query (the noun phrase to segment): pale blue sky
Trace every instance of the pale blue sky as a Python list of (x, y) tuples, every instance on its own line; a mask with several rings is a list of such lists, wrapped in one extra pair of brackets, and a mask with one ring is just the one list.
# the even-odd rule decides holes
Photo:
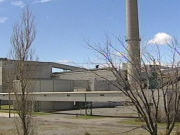
[[(6, 57), (10, 49), (10, 42), (9, 40), (12, 32), (12, 28), (13, 24), (17, 22), (22, 12), (24, 6), (27, 2), (30, 6), (36, 19), (37, 29), (37, 36), (34, 45), (36, 52), (41, 61), (53, 61), (58, 62), (65, 61), (73, 61), (77, 63), (85, 63), (89, 62), (89, 58), (95, 57), (92, 51), (89, 50), (87, 46), (85, 41), (98, 42), (103, 42), (105, 39), (105, 35), (116, 35), (121, 36), (123, 40), (126, 36), (125, 13), (125, 0), (21, 0), (0, 0), (0, 57)], [(180, 37), (180, 7), (180, 0), (139, 0), (140, 24), (141, 37), (143, 41), (151, 40), (154, 36), (154, 35), (161, 32), (169, 34), (176, 37), (178, 40)]]

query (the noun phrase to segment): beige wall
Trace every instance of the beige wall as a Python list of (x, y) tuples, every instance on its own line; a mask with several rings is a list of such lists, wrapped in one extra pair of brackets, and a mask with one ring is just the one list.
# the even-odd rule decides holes
[[(2, 62), (1, 60), (0, 77), (0, 86), (2, 83), (2, 92), (8, 92), (10, 88), (8, 88), (12, 86), (12, 81), (15, 80), (16, 80), (16, 71), (17, 65), (16, 67), (17, 61), (5, 60), (3, 60)], [(38, 78), (45, 79), (50, 78), (52, 73), (51, 66), (45, 63), (35, 62), (26, 62), (25, 64), (26, 76), (27, 78), (40, 79)]]
[(82, 88), (88, 90), (89, 86), (89, 85), (88, 81), (78, 80), (69, 80), (53, 79), (54, 80), (50, 79), (32, 79), (34, 80), (30, 80), (30, 83), (32, 87), (33, 91), (38, 92), (70, 92), (75, 90), (73, 89)]
[[(88, 82), (86, 81), (82, 81), (64, 80), (59, 80), (43, 79), (41, 80), (37, 79), (33, 79), (35, 80), (31, 80), (30, 83), (32, 87), (33, 90), (37, 92), (70, 92), (75, 90), (73, 89), (78, 87), (87, 89), (88, 87)], [(74, 102), (35, 102), (35, 110), (38, 111), (47, 111), (62, 110), (73, 109)]]
[(60, 79), (75, 80), (94, 80), (92, 79), (105, 80), (101, 77), (104, 77), (109, 80), (114, 80), (115, 78), (111, 71), (105, 70), (93, 70), (95, 71), (91, 70), (93, 71), (82, 71), (66, 72), (53, 75), (56, 76), (54, 77)]

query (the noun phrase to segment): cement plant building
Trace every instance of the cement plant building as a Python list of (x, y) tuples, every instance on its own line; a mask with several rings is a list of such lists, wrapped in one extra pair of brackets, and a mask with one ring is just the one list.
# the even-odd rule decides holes
[[(27, 72), (29, 75), (27, 79), (29, 79), (31, 83), (32, 88), (34, 92), (69, 92), (90, 91), (117, 91), (118, 89), (110, 83), (104, 79), (102, 78), (106, 78), (111, 81), (115, 81), (115, 78), (111, 71), (107, 69), (94, 69), (88, 70), (83, 68), (67, 65), (57, 63), (49, 62), (27, 61), (26, 60), (26, 65), (30, 67), (28, 71)], [(10, 86), (12, 86), (14, 81), (18, 79), (15, 78), (16, 63), (17, 61), (4, 58), (0, 58), (0, 93), (6, 93), (10, 91)], [(40, 111), (47, 111), (60, 110), (73, 109), (75, 104), (74, 102), (45, 102), (37, 101), (35, 105), (35, 110)], [(62, 69), (62, 72), (52, 72), (53, 68), (60, 69)]]

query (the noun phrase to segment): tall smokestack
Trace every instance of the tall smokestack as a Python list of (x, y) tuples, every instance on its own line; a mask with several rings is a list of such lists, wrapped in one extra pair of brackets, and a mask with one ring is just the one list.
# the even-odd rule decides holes
[(126, 0), (126, 7), (127, 25), (127, 39), (128, 49), (129, 59), (130, 61), (128, 65), (128, 80), (131, 85), (135, 80), (134, 78), (140, 77), (139, 76), (140, 68), (141, 64), (140, 59), (140, 44), (139, 27), (138, 9), (138, 0)]

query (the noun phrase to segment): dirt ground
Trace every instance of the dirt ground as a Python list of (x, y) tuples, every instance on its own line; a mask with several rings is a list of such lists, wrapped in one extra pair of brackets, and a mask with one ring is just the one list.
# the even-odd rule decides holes
[[(137, 117), (135, 112), (134, 112), (132, 108), (128, 107), (118, 107), (116, 108), (105, 108), (93, 109), (93, 115), (95, 116), (89, 117), (90, 116), (85, 117), (80, 115), (80, 114), (84, 114), (84, 110), (62, 111), (51, 114), (46, 115), (36, 116), (34, 117), (36, 130), (38, 133), (38, 135), (85, 135), (86, 131), (92, 135), (146, 135), (147, 133), (143, 130), (140, 128), (141, 124), (138, 124), (133, 122), (136, 118), (134, 117)], [(0, 135), (15, 135), (15, 131), (14, 118), (8, 118), (4, 115), (0, 115)], [(127, 132), (129, 130), (133, 130), (129, 132)]]

